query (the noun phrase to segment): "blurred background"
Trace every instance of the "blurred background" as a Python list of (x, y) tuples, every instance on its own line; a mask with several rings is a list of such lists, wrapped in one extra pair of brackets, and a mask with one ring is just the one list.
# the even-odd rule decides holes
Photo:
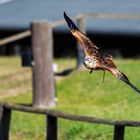
[[(50, 21), (55, 21), (63, 19), (63, 13), (65, 10), (67, 14), (72, 17), (76, 16), (82, 13), (115, 13), (115, 14), (119, 13), (126, 14), (124, 13), (131, 14), (140, 14), (140, 7), (139, 9), (140, 2), (137, 0), (130, 1), (128, 0), (105, 0), (107, 1), (101, 0), (99, 1), (95, 0), (91, 1), (79, 0), (73, 1), (75, 0), (68, 1), (62, 0), (58, 2), (55, 0), (39, 0), (41, 1), (35, 0), (26, 0), (22, 1), (18, 0), (14, 0), (0, 5), (0, 33), (1, 31), (0, 37), (3, 38), (10, 35), (29, 29), (32, 21), (43, 19), (46, 19)], [(85, 22), (86, 33), (96, 44), (99, 47), (104, 51), (111, 53), (115, 57), (122, 57), (126, 58), (130, 57), (137, 58), (140, 56), (140, 40), (139, 42), (140, 34), (140, 19), (112, 19), (106, 18), (98, 19), (88, 18)], [(58, 26), (54, 28), (54, 35), (53, 33), (54, 41), (54, 57), (60, 57), (70, 55), (76, 55), (76, 42), (73, 38), (69, 33), (66, 23), (65, 26)], [(20, 55), (22, 51), (30, 49), (31, 45), (30, 40), (30, 36), (28, 38), (18, 41), (9, 44), (0, 48), (0, 54), (5, 55)]]

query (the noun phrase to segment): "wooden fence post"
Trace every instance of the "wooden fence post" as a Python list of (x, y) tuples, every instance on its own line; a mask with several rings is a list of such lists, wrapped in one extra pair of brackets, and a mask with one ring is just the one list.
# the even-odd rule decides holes
[(11, 109), (8, 109), (3, 107), (1, 111), (0, 117), (1, 115), (0, 122), (0, 140), (9, 140), (10, 125), (11, 117)]
[(114, 128), (114, 140), (124, 140), (124, 134), (125, 128), (126, 127), (122, 126), (115, 125)]
[[(82, 47), (80, 45), (78, 41), (77, 44), (77, 68), (79, 68), (83, 65), (84, 55), (85, 57), (84, 52), (84, 51)], [(84, 17), (82, 17), (77, 20), (77, 25), (80, 31), (83, 31), (81, 32), (86, 33), (85, 25), (85, 21)]]
[(55, 106), (55, 92), (54, 79), (54, 75), (52, 70), (53, 52), (53, 43), (52, 28), (50, 23), (46, 21), (39, 21), (37, 22), (33, 22), (31, 26), (32, 32), (32, 43), (33, 61), (33, 106), (37, 108), (45, 108)]
[(49, 115), (47, 115), (47, 140), (57, 140), (57, 118)]

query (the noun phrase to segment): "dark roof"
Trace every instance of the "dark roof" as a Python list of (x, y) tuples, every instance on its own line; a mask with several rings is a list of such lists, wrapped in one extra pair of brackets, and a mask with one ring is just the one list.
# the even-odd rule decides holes
[[(69, 16), (75, 16), (79, 14), (80, 13), (111, 13), (123, 13), (140, 14), (140, 1), (138, 0), (86, 0), (16, 0), (0, 5), (0, 28), (5, 28), (12, 29), (10, 28), (19, 29), (25, 29), (29, 28), (31, 21), (41, 19), (47, 19), (53, 21), (60, 20), (58, 19), (63, 19), (63, 11), (66, 11)], [(93, 20), (88, 20), (87, 23), (88, 30), (97, 31), (114, 32), (139, 33), (140, 33), (140, 20), (111, 20), (105, 19), (99, 20), (99, 19)], [(67, 27), (65, 26), (61, 27), (56, 29), (61, 29), (63, 30)]]

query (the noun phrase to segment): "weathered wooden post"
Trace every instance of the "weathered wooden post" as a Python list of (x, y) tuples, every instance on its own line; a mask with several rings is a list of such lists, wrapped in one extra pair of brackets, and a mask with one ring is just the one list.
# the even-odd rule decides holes
[(54, 79), (54, 75), (52, 70), (53, 52), (53, 43), (52, 28), (50, 23), (46, 21), (35, 21), (37, 22), (33, 22), (31, 26), (32, 32), (32, 43), (33, 61), (33, 106), (37, 108), (45, 108), (55, 106), (55, 94)]
[(125, 126), (121, 126), (115, 125), (114, 128), (114, 139), (112, 140), (124, 140), (124, 136)]
[[(81, 67), (83, 63), (84, 57), (84, 53), (83, 49), (80, 45), (78, 41), (77, 44), (77, 67), (78, 69), (81, 68)], [(80, 31), (83, 31), (81, 32), (86, 33), (85, 24), (85, 19), (82, 15), (77, 21), (77, 25)]]
[(10, 129), (11, 115), (11, 109), (9, 109), (2, 107), (1, 113), (0, 116), (0, 140), (9, 140), (10, 138), (9, 137)]
[(49, 115), (47, 117), (47, 135), (46, 140), (57, 140), (57, 118)]

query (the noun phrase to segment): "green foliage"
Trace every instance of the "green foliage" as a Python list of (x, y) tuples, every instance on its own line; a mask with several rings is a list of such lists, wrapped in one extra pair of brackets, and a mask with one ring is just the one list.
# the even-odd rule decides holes
[[(105, 80), (104, 84), (101, 84), (103, 72), (99, 71), (94, 72), (90, 75), (88, 70), (82, 70), (80, 71), (75, 71), (68, 76), (56, 82), (57, 91), (58, 103), (55, 109), (66, 112), (82, 115), (95, 116), (100, 118), (113, 119), (117, 119), (140, 120), (140, 95), (138, 94), (132, 89), (127, 85), (111, 75), (110, 73), (106, 72)], [(1, 100), (22, 103), (31, 104), (32, 101), (31, 88), (31, 70), (28, 68), (21, 68), (19, 58), (0, 58), (0, 83), (1, 85), (0, 90)], [(70, 121), (59, 119), (58, 130), (59, 140), (112, 140), (113, 136), (113, 126), (101, 125), (80, 122)], [(46, 116), (26, 113), (14, 111), (12, 115), (11, 128), (11, 140), (40, 140), (45, 139), (46, 125)], [(119, 69), (127, 75), (134, 85), (140, 88), (140, 69), (139, 71), (140, 61), (138, 60), (115, 60), (116, 63)], [(140, 128), (130, 128), (126, 128), (126, 132), (125, 136), (126, 140), (140, 140)], [(61, 59), (55, 60), (55, 64), (57, 62), (59, 71), (65, 68), (69, 67), (74, 67), (75, 63), (74, 59), (67, 58), (65, 59)], [(22, 95), (20, 90), (14, 90), (19, 92), (19, 95), (6, 98), (2, 98), (4, 93), (1, 91), (9, 92), (10, 89), (17, 89), (18, 85), (22, 90)], [(18, 78), (19, 75), (23, 75), (23, 77)], [(4, 66), (1, 65), (4, 64)]]

